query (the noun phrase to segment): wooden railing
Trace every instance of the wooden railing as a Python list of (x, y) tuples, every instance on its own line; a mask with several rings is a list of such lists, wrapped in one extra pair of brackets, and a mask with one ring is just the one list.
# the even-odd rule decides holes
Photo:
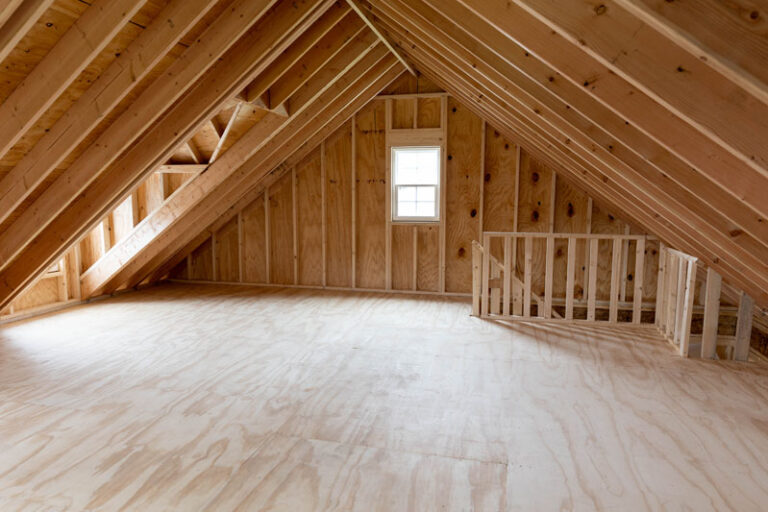
[[(574, 234), (554, 233), (484, 232), (482, 244), (473, 242), (473, 314), (485, 318), (526, 319), (560, 319), (569, 321), (642, 323), (642, 312), (649, 307), (642, 302), (646, 260), (646, 241), (651, 238), (640, 235)], [(566, 245), (565, 292), (559, 298), (554, 295), (556, 245)], [(543, 255), (544, 277), (543, 294), (539, 295), (533, 291), (534, 263), (540, 265)], [(605, 272), (610, 280), (609, 298), (598, 301), (598, 272)], [(599, 245), (601, 241), (610, 244), (610, 266), (607, 271), (599, 266)], [(577, 255), (584, 259), (583, 269), (584, 275), (581, 297), (576, 298)], [(631, 280), (626, 268), (629, 242), (634, 242), (635, 260)], [(626, 289), (631, 286), (633, 291), (631, 304), (624, 300)], [(631, 315), (619, 315), (620, 310), (631, 311)], [(493, 253), (492, 247), (497, 247), (497, 258)], [(534, 252), (540, 253), (534, 262)], [(535, 315), (531, 309), (536, 304)], [(562, 257), (562, 246), (558, 253)], [(536, 243), (538, 251), (533, 250)], [(578, 308), (580, 315), (575, 315)]]
[(663, 335), (674, 345), (678, 348), (681, 356), (687, 357), (689, 350), (697, 267), (697, 258), (667, 247), (662, 244), (660, 254), (659, 277), (656, 304), (655, 324)]

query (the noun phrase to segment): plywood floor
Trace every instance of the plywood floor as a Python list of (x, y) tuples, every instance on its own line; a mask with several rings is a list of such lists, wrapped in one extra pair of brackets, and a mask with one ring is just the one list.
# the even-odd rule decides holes
[(470, 318), (466, 302), (448, 299), (217, 286), (167, 285), (0, 329), (0, 510), (210, 510), (341, 511), (522, 510), (766, 510), (768, 506), (768, 368), (754, 364), (716, 363), (677, 359), (671, 348), (646, 331), (501, 325)]

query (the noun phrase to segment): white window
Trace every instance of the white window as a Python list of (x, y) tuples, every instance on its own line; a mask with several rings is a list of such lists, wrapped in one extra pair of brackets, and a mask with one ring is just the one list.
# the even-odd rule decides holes
[(429, 222), (439, 221), (440, 147), (392, 147), (392, 221)]

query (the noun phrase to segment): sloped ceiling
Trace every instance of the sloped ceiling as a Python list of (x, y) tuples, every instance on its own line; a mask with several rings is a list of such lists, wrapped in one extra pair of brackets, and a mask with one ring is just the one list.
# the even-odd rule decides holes
[[(88, 294), (111, 290), (147, 275), (195, 241), (201, 228), (243, 201), (287, 159), (325, 136), (405, 69), (402, 61), (434, 81), (514, 141), (626, 217), (674, 247), (696, 256), (768, 309), (768, 71), (768, 40), (765, 36), (767, 8), (750, 2), (634, 0), (354, 0), (361, 13), (376, 30), (370, 31), (343, 2), (312, 0), (179, 0), (138, 2), (95, 0), (92, 5), (56, 0), (25, 0), (0, 9), (0, 60), (5, 62), (0, 121), (0, 305), (5, 304), (127, 195), (140, 179), (164, 163), (236, 98), (262, 110), (257, 122), (219, 157), (211, 158), (181, 198), (165, 206), (83, 279)], [(19, 52), (37, 45), (44, 49), (26, 60)], [(57, 20), (55, 37), (48, 32), (46, 17)], [(379, 31), (398, 55), (378, 39)]]

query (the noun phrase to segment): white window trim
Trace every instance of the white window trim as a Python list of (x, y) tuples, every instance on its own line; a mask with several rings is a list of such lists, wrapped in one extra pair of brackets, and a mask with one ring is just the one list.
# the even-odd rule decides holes
[[(443, 171), (442, 166), (442, 154), (443, 148), (438, 145), (428, 145), (410, 146), (400, 145), (398, 146), (391, 146), (390, 151), (391, 215), (391, 222), (395, 223), (412, 224), (416, 223), (431, 224), (440, 223), (440, 217), (441, 207), (440, 200), (441, 196), (440, 191), (442, 180)], [(402, 149), (436, 149), (438, 152), (438, 176), (435, 184), (422, 184), (396, 183), (395, 177), (396, 163), (395, 152)], [(398, 189), (401, 187), (424, 187), (427, 186), (434, 187), (435, 195), (435, 216), (398, 216)]]

